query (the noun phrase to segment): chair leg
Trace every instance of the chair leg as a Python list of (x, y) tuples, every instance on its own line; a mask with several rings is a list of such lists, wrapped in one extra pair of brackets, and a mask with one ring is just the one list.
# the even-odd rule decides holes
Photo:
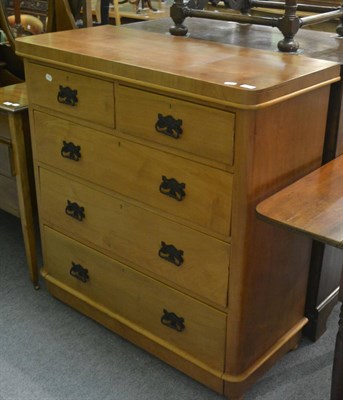
[(92, 1), (90, 0), (83, 0), (82, 3), (82, 12), (83, 26), (86, 27), (91, 27), (93, 26), (92, 7)]
[(118, 0), (114, 0), (113, 2), (114, 8), (115, 24), (119, 26), (120, 24), (121, 26), (121, 19), (119, 9), (119, 4)]
[(94, 5), (95, 12), (96, 22), (101, 23), (101, 0), (95, 0), (95, 7)]

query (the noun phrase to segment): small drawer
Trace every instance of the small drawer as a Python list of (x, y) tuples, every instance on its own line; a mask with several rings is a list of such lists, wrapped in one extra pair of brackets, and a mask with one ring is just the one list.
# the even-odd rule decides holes
[(7, 177), (11, 177), (15, 175), (14, 160), (13, 161), (12, 145), (10, 140), (0, 137), (0, 174), (3, 175)]
[(173, 284), (177, 285), (180, 289), (199, 297), (206, 298), (211, 302), (223, 307), (227, 306), (227, 293), (229, 269), (230, 247), (227, 243), (159, 216), (146, 210), (92, 189), (76, 181), (40, 168), (41, 217), (44, 223), (56, 229), (67, 233), (72, 231), (75, 238), (86, 243), (91, 243), (110, 254), (114, 257)]
[(114, 128), (114, 87), (112, 82), (91, 78), (86, 76), (28, 62), (26, 71), (28, 90), (30, 96), (30, 102), (42, 106), (47, 107), (61, 113), (67, 114), (75, 117), (79, 119), (83, 119), (110, 128)]
[(177, 217), (182, 224), (189, 222), (226, 238), (230, 236), (231, 198), (233, 175), (227, 172), (200, 164), (183, 158), (93, 130), (40, 112), (35, 112), (34, 116), (35, 124), (35, 141), (36, 157), (40, 161), (107, 188), (120, 194)]
[(45, 257), (45, 271), (54, 278), (92, 301), (92, 304), (104, 306), (123, 320), (135, 325), (140, 333), (144, 334), (144, 330), (172, 346), (183, 351), (213, 368), (223, 371), (224, 366), (226, 320), (226, 314), (216, 310), (144, 275), (46, 227), (44, 231)]
[(234, 143), (235, 115), (232, 113), (179, 100), (169, 97), (155, 94), (119, 85), (116, 94), (117, 128), (121, 132), (167, 146), (188, 153), (228, 165), (232, 165), (234, 156)]

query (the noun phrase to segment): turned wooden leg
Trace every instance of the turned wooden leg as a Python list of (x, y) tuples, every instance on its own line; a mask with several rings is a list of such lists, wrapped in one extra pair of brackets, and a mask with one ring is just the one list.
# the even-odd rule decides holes
[(31, 281), (33, 282), (35, 289), (39, 289), (38, 276), (37, 256), (36, 253), (36, 242), (34, 222), (32, 198), (28, 172), (28, 165), (26, 157), (25, 136), (27, 133), (24, 128), (24, 119), (27, 118), (27, 110), (9, 114), (9, 122), (12, 140), (14, 148), (14, 157), (16, 173), (16, 179), (21, 223), (24, 241), (27, 262)]
[(331, 400), (341, 400), (343, 397), (343, 302), (341, 306), (339, 325), (339, 329), (337, 335), (335, 347), (333, 369), (332, 373), (331, 396)]

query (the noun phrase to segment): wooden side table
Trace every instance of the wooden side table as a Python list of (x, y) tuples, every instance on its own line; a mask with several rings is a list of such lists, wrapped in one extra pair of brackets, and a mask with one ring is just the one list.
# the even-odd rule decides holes
[(36, 289), (39, 289), (34, 220), (35, 196), (30, 143), (30, 133), (28, 115), (28, 106), (26, 92), (26, 83), (22, 83), (14, 85), (6, 86), (0, 88), (0, 194), (0, 208), (16, 216), (20, 216), (24, 240), (26, 255), (30, 277)]
[[(343, 155), (325, 165), (274, 195), (264, 201), (257, 206), (257, 213), (264, 220), (310, 236), (319, 241), (343, 250)], [(331, 400), (341, 400), (343, 395), (343, 304), (342, 302), (339, 324), (339, 330), (337, 335), (332, 378)], [(343, 276), (342, 274), (340, 300), (343, 301), (342, 289), (343, 285)]]

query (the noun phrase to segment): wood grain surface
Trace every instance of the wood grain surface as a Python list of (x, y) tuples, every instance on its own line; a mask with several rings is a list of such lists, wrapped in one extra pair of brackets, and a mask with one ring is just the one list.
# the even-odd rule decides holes
[(259, 204), (257, 208), (258, 214), (263, 218), (309, 235), (319, 240), (337, 247), (343, 248), (343, 155), (334, 160)]
[(310, 90), (329, 81), (336, 80), (339, 73), (339, 65), (328, 61), (313, 59), (310, 64), (307, 57), (299, 56), (293, 57), (288, 54), (253, 49), (168, 35), (163, 35), (150, 32), (127, 29), (108, 25), (95, 28), (59, 32), (17, 39), (17, 53), (32, 60), (48, 60), (63, 67), (76, 67), (80, 70), (106, 77), (116, 77), (126, 81), (135, 82), (139, 81), (172, 89), (178, 89), (188, 94), (193, 94), (234, 104), (238, 107), (247, 108), (266, 106), (270, 101), (281, 100), (285, 96), (294, 96), (303, 90)]

